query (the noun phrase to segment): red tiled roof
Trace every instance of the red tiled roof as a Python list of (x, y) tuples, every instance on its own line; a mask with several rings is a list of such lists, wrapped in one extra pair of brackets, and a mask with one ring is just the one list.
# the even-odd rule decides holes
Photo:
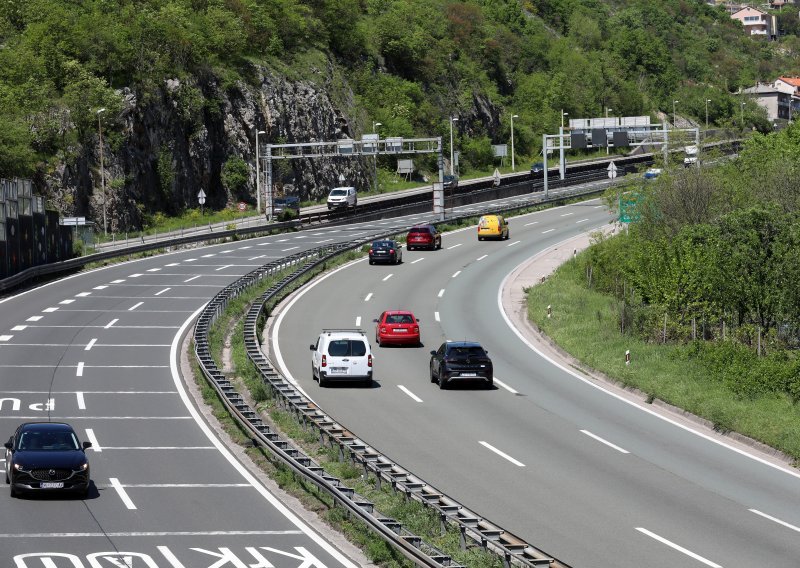
[(780, 80), (788, 84), (796, 87), (800, 87), (800, 77), (779, 77)]

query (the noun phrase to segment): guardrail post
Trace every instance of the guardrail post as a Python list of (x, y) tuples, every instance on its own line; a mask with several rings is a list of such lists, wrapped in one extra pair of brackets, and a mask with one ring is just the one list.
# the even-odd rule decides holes
[(460, 547), (462, 550), (466, 550), (467, 548), (466, 533), (466, 528), (463, 524), (459, 526), (460, 532), (460, 536), (459, 541)]

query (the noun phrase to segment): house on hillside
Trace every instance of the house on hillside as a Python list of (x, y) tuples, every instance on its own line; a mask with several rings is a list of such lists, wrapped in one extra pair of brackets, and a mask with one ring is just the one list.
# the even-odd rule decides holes
[(791, 115), (793, 118), (800, 115), (800, 77), (794, 76), (795, 77), (781, 76), (775, 82), (776, 88), (789, 91), (792, 95), (791, 104)]
[(731, 18), (740, 21), (746, 33), (751, 36), (765, 37), (767, 39), (774, 40), (777, 36), (777, 19), (776, 17), (756, 8), (746, 6), (731, 14)]
[(759, 83), (755, 86), (743, 90), (746, 95), (750, 95), (753, 100), (767, 111), (768, 120), (774, 123), (785, 123), (792, 119), (792, 112), (795, 96), (795, 89), (785, 84), (767, 83)]

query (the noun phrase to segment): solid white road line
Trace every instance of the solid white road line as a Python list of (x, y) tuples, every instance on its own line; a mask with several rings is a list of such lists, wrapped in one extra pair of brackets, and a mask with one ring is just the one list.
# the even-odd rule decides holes
[(95, 435), (93, 429), (87, 428), (86, 430), (86, 434), (88, 441), (92, 443), (91, 449), (96, 452), (102, 452), (102, 448), (99, 444)]
[(390, 279), (393, 275), (394, 274), (390, 274), (388, 275), (381, 280), (384, 281), (384, 282)]
[(367, 302), (372, 298), (373, 294), (374, 293), (370, 293), (372, 292), (368, 293), (364, 300), (366, 302)]
[(411, 392), (409, 389), (402, 385), (398, 385), (398, 388), (415, 401), (418, 402), (423, 402), (422, 399), (421, 399)]
[(488, 257), (488, 254), (485, 254), (480, 257), (476, 259), (476, 261), (480, 261)]
[(520, 467), (525, 467), (525, 465), (512, 457), (493, 446), (484, 441), (479, 441), (479, 443), (488, 449), (493, 452), (514, 464)]
[(616, 450), (621, 453), (626, 454), (630, 453), (628, 451), (600, 437), (594, 434), (587, 430), (583, 429), (582, 428), (581, 432), (590, 437), (603, 444)]
[(97, 338), (92, 338), (86, 346), (85, 349), (85, 351), (90, 351), (92, 347), (93, 347), (97, 340)]
[(109, 329), (114, 326), (115, 323), (119, 321), (119, 318), (111, 320), (105, 327), (104, 325), (104, 329)]
[(636, 530), (670, 547), (704, 564), (713, 568), (723, 568), (719, 565), (670, 541), (642, 527), (636, 527)]
[(133, 311), (140, 306), (143, 305), (144, 302), (140, 302), (136, 304), (135, 305), (128, 309), (128, 311)]
[(444, 293), (445, 293), (445, 289), (440, 289), (438, 296), (439, 298), (443, 297)]
[[(297, 535), (303, 533), (298, 530), (275, 531), (264, 530), (260, 531), (153, 531), (131, 532), (99, 532), (95, 533), (87, 532), (82, 533), (74, 532), (52, 533), (41, 532), (33, 533), (0, 533), (0, 538), (27, 538), (78, 538), (99, 537), (105, 539), (112, 537), (152, 537), (175, 536), (251, 536), (274, 535)], [(178, 567), (183, 566), (167, 546), (158, 546), (159, 551), (171, 562), (170, 566)]]
[(517, 391), (508, 385), (501, 381), (496, 377), (493, 377), (493, 382), (513, 394), (519, 394), (518, 391)]
[(418, 259), (411, 262), (411, 264), (414, 264), (419, 262), (425, 259), (423, 258), (425, 257), (422, 257)]
[[(170, 369), (174, 384), (187, 410), (191, 415), (199, 429), (203, 431), (211, 443), (215, 445), (219, 452), (259, 493), (275, 509), (336, 560), (344, 568), (358, 568), (357, 564), (351, 561), (308, 526), (289, 508), (277, 498), (270, 493), (267, 489), (230, 451), (215, 435), (194, 405), (184, 386), (182, 376), (178, 369), (180, 358), (179, 354), (184, 332), (194, 321), (203, 308), (199, 308), (185, 321), (173, 338), (170, 353)], [(294, 301), (302, 297), (304, 292), (300, 292), (280, 314), (276, 323), (278, 329), (281, 317), (286, 313)], [(276, 346), (276, 355), (280, 368), (287, 369)], [(286, 378), (296, 385), (296, 380), (288, 374)], [(316, 283), (323, 281), (327, 277), (323, 276)], [(311, 288), (313, 284), (303, 288), (307, 290)]]
[(110, 478), (111, 487), (113, 487), (117, 492), (127, 509), (131, 510), (135, 510), (137, 508), (129, 497), (117, 478)]
[(800, 532), (800, 527), (796, 526), (772, 516), (755, 509), (750, 509), (748, 510), (760, 516), (783, 526), (792, 530), (796, 532)]

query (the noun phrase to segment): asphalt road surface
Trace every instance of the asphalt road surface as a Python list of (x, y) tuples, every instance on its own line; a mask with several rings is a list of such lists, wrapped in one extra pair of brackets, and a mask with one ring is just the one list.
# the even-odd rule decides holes
[[(506, 275), (531, 256), (574, 235), (607, 224), (610, 213), (597, 201), (589, 201), (511, 219), (509, 241), (478, 241), (474, 228), (446, 234), (440, 251), (405, 251), (402, 266), (370, 265), (363, 259), (322, 278), (299, 294), (278, 314), (271, 332), (271, 356), (325, 411), (369, 444), (472, 509), (574, 567), (654, 568), (682, 566), (798, 568), (800, 561), (800, 477), (796, 471), (718, 441), (698, 427), (665, 418), (540, 357), (512, 330), (499, 305), (499, 292)], [(368, 389), (346, 384), (322, 389), (312, 380), (309, 345), (325, 327), (363, 328), (371, 339), (375, 359), (374, 384)], [(443, 391), (429, 381), (429, 352), (445, 340), (480, 340), (494, 361), (495, 389), (466, 386)], [(420, 321), (424, 347), (376, 347), (373, 319), (386, 309), (411, 309)]]

